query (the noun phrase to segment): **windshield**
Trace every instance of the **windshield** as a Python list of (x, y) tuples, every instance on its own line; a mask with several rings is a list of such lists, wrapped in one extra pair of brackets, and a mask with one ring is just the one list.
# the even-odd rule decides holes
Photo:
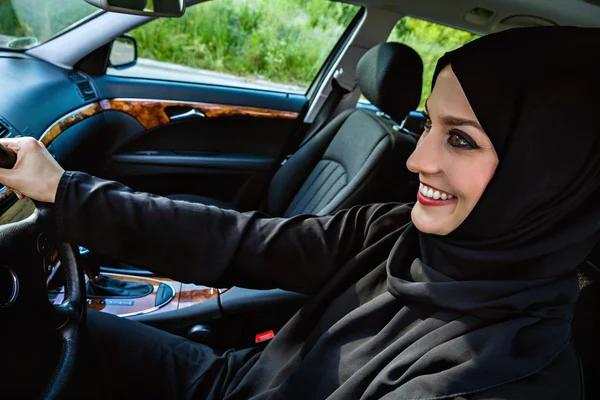
[(62, 31), (83, 20), (99, 10), (98, 8), (91, 5), (82, 0), (0, 0), (0, 48), (21, 49), (28, 49), (45, 41), (52, 38)]

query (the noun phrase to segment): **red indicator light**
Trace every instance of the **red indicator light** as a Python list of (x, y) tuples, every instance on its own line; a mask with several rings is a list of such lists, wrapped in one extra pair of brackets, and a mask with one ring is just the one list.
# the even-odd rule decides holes
[(255, 337), (255, 343), (259, 343), (272, 339), (275, 335), (273, 330), (270, 330), (265, 332), (257, 334)]

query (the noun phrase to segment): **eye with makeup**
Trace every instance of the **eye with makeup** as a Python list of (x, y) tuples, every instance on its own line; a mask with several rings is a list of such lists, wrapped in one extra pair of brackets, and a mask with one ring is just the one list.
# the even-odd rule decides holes
[[(451, 146), (455, 148), (470, 150), (473, 149), (478, 149), (479, 147), (475, 141), (466, 133), (458, 129), (454, 128), (455, 129), (450, 129), (447, 133), (448, 136), (447, 143)], [(428, 114), (424, 113), (425, 117), (425, 121), (423, 125), (424, 131), (423, 133), (428, 133), (432, 127), (432, 123), (431, 119)]]
[(451, 129), (448, 133), (449, 136), (447, 141), (449, 145), (456, 148), (460, 148), (469, 150), (474, 149), (478, 149), (479, 147), (471, 137), (464, 132), (457, 129)]

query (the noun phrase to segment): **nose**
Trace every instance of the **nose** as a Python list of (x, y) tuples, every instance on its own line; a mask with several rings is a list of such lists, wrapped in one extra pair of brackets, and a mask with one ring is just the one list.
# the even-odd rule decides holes
[(407, 167), (411, 172), (426, 175), (433, 175), (439, 173), (441, 170), (440, 161), (442, 154), (442, 149), (440, 145), (439, 134), (432, 129), (421, 137), (415, 149), (406, 162)]

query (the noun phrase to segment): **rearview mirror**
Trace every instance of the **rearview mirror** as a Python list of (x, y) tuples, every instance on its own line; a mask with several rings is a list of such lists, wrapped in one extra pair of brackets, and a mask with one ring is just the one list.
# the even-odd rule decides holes
[(179, 17), (183, 15), (185, 11), (185, 0), (85, 0), (86, 2), (104, 10), (114, 12), (136, 15), (160, 17)]

